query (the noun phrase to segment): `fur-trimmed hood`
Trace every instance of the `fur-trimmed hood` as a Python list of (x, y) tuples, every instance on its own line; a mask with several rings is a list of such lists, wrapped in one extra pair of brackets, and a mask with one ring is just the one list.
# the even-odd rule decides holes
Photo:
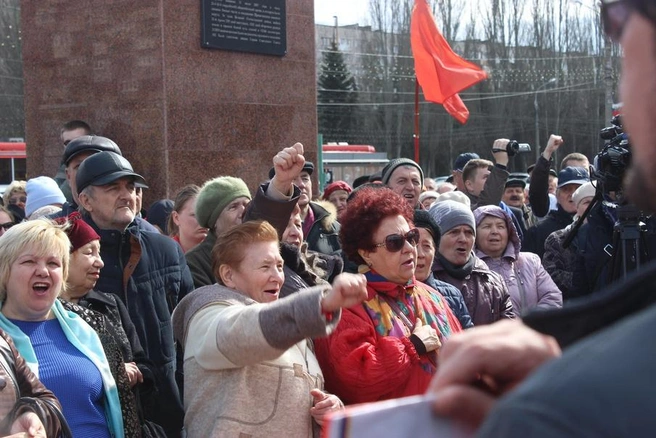
[[(315, 215), (316, 219), (320, 221), (324, 229), (330, 230), (334, 228), (334, 225), (337, 221), (337, 211), (335, 206), (331, 202), (322, 200), (312, 201), (310, 205)], [(323, 212), (319, 209), (315, 208), (318, 206), (323, 210)]]

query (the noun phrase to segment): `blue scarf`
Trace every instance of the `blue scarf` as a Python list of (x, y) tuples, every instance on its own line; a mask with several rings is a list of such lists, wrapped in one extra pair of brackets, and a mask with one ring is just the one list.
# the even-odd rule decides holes
[[(94, 363), (102, 377), (105, 400), (105, 411), (110, 431), (115, 438), (124, 438), (124, 430), (122, 412), (116, 384), (110, 370), (109, 365), (99, 338), (94, 330), (75, 313), (65, 310), (59, 301), (55, 300), (52, 310), (69, 342)], [(11, 336), (17, 349), (33, 372), (38, 378), (38, 361), (29, 337), (10, 321), (0, 311), (0, 327)], [(4, 304), (0, 301), (0, 310)]]

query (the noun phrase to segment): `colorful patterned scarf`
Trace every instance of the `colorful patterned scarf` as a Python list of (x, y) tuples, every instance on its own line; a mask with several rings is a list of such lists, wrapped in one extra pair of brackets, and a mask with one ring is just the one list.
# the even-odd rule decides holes
[(370, 316), (377, 332), (380, 336), (409, 337), (414, 327), (417, 319), (421, 320), (422, 324), (431, 326), (439, 332), (441, 342), (451, 335), (452, 330), (447, 317), (447, 304), (441, 296), (424, 285), (415, 281), (414, 277), (404, 285), (393, 283), (373, 271), (369, 271), (365, 273), (367, 280), (367, 286), (369, 293), (369, 299), (363, 303), (366, 310)]

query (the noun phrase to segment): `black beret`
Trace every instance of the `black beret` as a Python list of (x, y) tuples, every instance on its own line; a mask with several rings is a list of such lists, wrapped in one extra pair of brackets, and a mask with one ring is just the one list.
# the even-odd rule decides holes
[(62, 159), (62, 164), (67, 165), (71, 161), (73, 157), (83, 152), (94, 152), (94, 153), (107, 151), (122, 155), (121, 151), (117, 144), (109, 138), (98, 136), (85, 135), (85, 136), (78, 137), (69, 142), (66, 147)]

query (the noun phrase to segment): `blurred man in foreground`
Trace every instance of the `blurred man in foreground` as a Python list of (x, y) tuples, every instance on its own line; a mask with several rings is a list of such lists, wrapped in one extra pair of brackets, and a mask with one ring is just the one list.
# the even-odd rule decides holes
[[(656, 427), (656, 417), (651, 413), (656, 405), (656, 395), (649, 384), (656, 359), (656, 348), (653, 334), (656, 330), (656, 309), (652, 291), (656, 283), (656, 264), (650, 263), (616, 285), (582, 302), (577, 302), (559, 312), (525, 319), (543, 330), (550, 320), (569, 321), (582, 339), (566, 349), (560, 359), (552, 360), (560, 354), (554, 339), (529, 329), (520, 322), (506, 322), (471, 330), (446, 342), (440, 353), (440, 368), (431, 386), (436, 398), (435, 411), (455, 419), (479, 431), (477, 436), (492, 437), (652, 436)], [(656, 134), (653, 128), (656, 122), (656, 0), (603, 0), (601, 6), (601, 17), (606, 32), (611, 39), (622, 44), (624, 52), (620, 90), (623, 102), (625, 126), (630, 136), (633, 156), (627, 184), (630, 199), (646, 212), (656, 212), (656, 177), (652, 171), (656, 165)], [(575, 340), (562, 335), (561, 346)]]

